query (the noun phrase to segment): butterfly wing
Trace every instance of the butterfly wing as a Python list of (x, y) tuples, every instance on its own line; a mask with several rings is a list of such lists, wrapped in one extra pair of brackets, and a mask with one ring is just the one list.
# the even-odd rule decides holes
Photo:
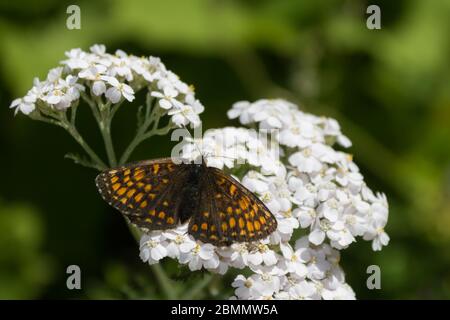
[(181, 200), (181, 198), (177, 193), (177, 188), (184, 184), (187, 171), (185, 166), (174, 164), (170, 158), (159, 159), (143, 161), (108, 170), (103, 172), (96, 177), (96, 184), (104, 200), (117, 209), (132, 223), (145, 230), (151, 230), (172, 228), (176, 226), (179, 218), (177, 215)]
[[(201, 188), (202, 198), (199, 213), (191, 221), (189, 227), (189, 231), (196, 239), (217, 245), (229, 245), (234, 242), (250, 242), (259, 240), (268, 237), (277, 227), (277, 220), (260, 199), (235, 179), (216, 168), (208, 167), (208, 177), (209, 181), (203, 185), (210, 186), (206, 188)], [(203, 214), (208, 211), (210, 214)], [(210, 200), (205, 201), (206, 197)]]

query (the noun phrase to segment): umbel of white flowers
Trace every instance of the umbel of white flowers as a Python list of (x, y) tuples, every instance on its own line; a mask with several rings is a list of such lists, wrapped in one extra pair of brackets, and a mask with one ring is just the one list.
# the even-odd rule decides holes
[[(345, 281), (344, 273), (339, 264), (339, 252), (360, 238), (372, 242), (372, 250), (381, 250), (390, 240), (384, 229), (388, 219), (388, 204), (385, 196), (368, 188), (350, 154), (334, 149), (335, 143), (348, 148), (352, 143), (342, 133), (336, 120), (304, 113), (295, 105), (284, 100), (259, 100), (255, 102), (236, 102), (228, 112), (229, 119), (238, 119), (242, 126), (238, 128), (229, 127), (207, 131), (200, 141), (194, 140), (183, 148), (183, 156), (191, 159), (199, 156), (199, 146), (203, 155), (208, 155), (208, 165), (228, 170), (263, 201), (279, 221), (277, 230), (266, 239), (255, 243), (239, 243), (226, 247), (217, 247), (194, 240), (187, 232), (186, 224), (170, 230), (149, 232), (140, 238), (140, 255), (143, 261), (154, 264), (166, 257), (174, 259), (194, 270), (206, 269), (214, 273), (224, 274), (229, 268), (249, 269), (252, 274), (247, 277), (239, 274), (231, 284), (236, 290), (232, 299), (355, 299), (355, 293)], [(61, 66), (51, 70), (44, 81), (35, 79), (33, 86), (24, 97), (14, 100), (10, 107), (34, 119), (54, 124), (67, 130), (89, 156), (89, 161), (71, 156), (78, 163), (99, 169), (125, 163), (134, 149), (140, 142), (153, 136), (167, 134), (171, 129), (190, 124), (195, 127), (201, 124), (199, 114), (205, 109), (196, 98), (192, 89), (164, 66), (158, 58), (139, 58), (119, 50), (114, 55), (108, 54), (103, 45), (93, 45), (88, 53), (78, 48), (66, 53), (67, 59), (61, 62)], [(138, 109), (138, 131), (120, 159), (116, 158), (111, 135), (111, 121), (123, 102), (134, 100), (136, 92), (147, 88), (146, 106)], [(76, 111), (81, 98), (89, 105), (101, 131), (108, 157), (108, 166), (89, 146), (76, 128)], [(272, 142), (279, 146), (279, 152), (274, 152), (250, 128), (275, 129)], [(160, 117), (168, 115), (170, 120), (164, 128), (159, 127)]]
[(229, 127), (207, 131), (202, 140), (186, 146), (183, 155), (188, 158), (197, 158), (201, 146), (201, 153), (210, 155), (208, 165), (241, 173), (239, 163), (250, 164), (252, 168), (239, 177), (243, 184), (260, 198), (277, 218), (278, 228), (268, 239), (252, 244), (234, 244), (229, 247), (218, 247), (196, 241), (186, 233), (186, 224), (165, 232), (151, 232), (141, 238), (141, 258), (152, 265), (165, 257), (176, 259), (193, 270), (205, 269), (222, 274), (230, 268), (249, 268), (253, 273), (249, 278), (239, 274), (231, 285), (236, 288), (234, 299), (355, 299), (354, 292), (345, 281), (344, 274), (339, 264), (339, 251), (346, 248), (359, 237), (372, 241), (372, 250), (379, 250), (390, 241), (384, 229), (388, 219), (388, 204), (384, 194), (374, 194), (363, 181), (363, 177), (349, 154), (333, 149), (335, 143), (348, 148), (352, 142), (341, 133), (337, 120), (312, 115), (301, 112), (296, 105), (283, 100), (260, 100), (255, 102), (237, 102), (228, 112), (229, 119), (238, 118), (243, 126), (255, 126), (266, 129), (277, 129), (274, 142), (280, 145), (281, 159), (250, 129)]
[[(103, 169), (125, 163), (136, 146), (144, 140), (156, 135), (165, 135), (173, 128), (190, 125), (196, 128), (200, 123), (199, 115), (205, 108), (195, 97), (194, 88), (181, 81), (177, 75), (166, 68), (159, 58), (151, 57), (137, 57), (118, 50), (114, 55), (107, 53), (104, 45), (93, 45), (88, 53), (78, 48), (66, 52), (67, 59), (61, 61), (60, 66), (50, 70), (45, 80), (34, 79), (33, 86), (24, 97), (16, 99), (12, 102), (10, 107), (15, 109), (15, 114), (20, 112), (34, 119), (57, 125), (67, 130), (82, 147), (90, 159), (86, 160), (72, 154), (68, 156), (81, 164), (99, 169)], [(145, 107), (138, 108), (138, 127), (136, 135), (120, 158), (116, 157), (111, 135), (111, 122), (123, 102), (134, 101), (136, 93), (141, 90), (146, 90), (147, 96)], [(76, 128), (77, 108), (81, 99), (88, 104), (99, 126), (108, 156), (108, 165), (92, 150)], [(166, 115), (170, 117), (166, 127), (158, 127), (160, 118)]]

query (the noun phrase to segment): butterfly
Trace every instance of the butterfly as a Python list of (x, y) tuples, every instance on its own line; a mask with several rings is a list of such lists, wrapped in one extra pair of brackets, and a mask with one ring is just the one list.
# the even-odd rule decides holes
[(201, 164), (189, 163), (182, 163), (176, 164), (169, 158), (141, 161), (105, 171), (96, 176), (96, 184), (103, 199), (123, 214), (130, 222), (146, 232), (153, 230), (163, 230), (173, 228), (188, 221), (188, 232), (197, 240), (219, 246), (228, 246), (235, 242), (251, 242), (265, 238), (277, 229), (277, 220), (265, 205), (258, 197), (236, 180), (219, 169), (212, 167), (208, 167), (202, 156)]

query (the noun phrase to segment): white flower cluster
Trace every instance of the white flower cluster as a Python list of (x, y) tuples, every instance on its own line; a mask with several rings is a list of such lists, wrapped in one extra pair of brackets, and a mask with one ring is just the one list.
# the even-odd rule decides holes
[(124, 100), (133, 101), (135, 97), (136, 92), (143, 88), (147, 87), (151, 95), (158, 100), (158, 106), (171, 116), (172, 122), (179, 127), (189, 124), (197, 127), (200, 123), (199, 114), (204, 110), (203, 106), (195, 97), (193, 88), (180, 80), (177, 75), (167, 69), (159, 58), (152, 57), (146, 58), (127, 54), (119, 49), (114, 55), (107, 53), (104, 45), (95, 45), (90, 48), (90, 52), (86, 52), (78, 48), (66, 52), (67, 59), (61, 62), (61, 66), (50, 70), (46, 79), (42, 81), (36, 78), (33, 86), (24, 97), (15, 99), (10, 107), (27, 115), (33, 112), (58, 111), (64, 111), (78, 103), (81, 93), (89, 89), (92, 100), (104, 97), (106, 102), (112, 104), (117, 104)]
[(228, 113), (229, 118), (238, 118), (243, 125), (259, 124), (259, 128), (271, 130), (271, 140), (263, 139), (251, 130), (242, 128), (228, 128), (212, 130), (205, 133), (201, 143), (189, 144), (184, 150), (184, 156), (194, 159), (198, 156), (199, 148), (206, 157), (209, 166), (234, 170), (243, 168), (240, 164), (245, 163), (246, 171), (241, 181), (246, 187), (260, 197), (277, 219), (279, 228), (266, 239), (253, 243), (239, 243), (226, 247), (218, 247), (196, 241), (187, 233), (187, 225), (181, 225), (175, 229), (162, 232), (158, 231), (144, 235), (141, 240), (141, 258), (149, 263), (156, 263), (164, 257), (174, 258), (192, 270), (206, 269), (223, 275), (230, 267), (239, 269), (248, 268), (254, 273), (247, 278), (240, 274), (231, 285), (236, 288), (234, 299), (355, 299), (354, 291), (346, 284), (343, 271), (339, 266), (339, 250), (346, 248), (359, 237), (372, 241), (372, 250), (379, 250), (390, 241), (384, 229), (388, 219), (388, 207), (386, 197), (382, 194), (374, 194), (366, 185), (350, 155), (333, 148), (335, 141), (344, 147), (351, 146), (349, 139), (343, 135), (337, 122), (328, 118), (321, 118), (301, 112), (297, 106), (283, 100), (260, 100), (253, 103), (237, 102)]

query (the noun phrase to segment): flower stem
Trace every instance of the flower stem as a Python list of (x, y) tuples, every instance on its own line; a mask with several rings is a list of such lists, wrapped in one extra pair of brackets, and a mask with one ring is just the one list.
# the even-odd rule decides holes
[[(145, 119), (141, 126), (138, 129), (136, 134), (122, 155), (119, 161), (119, 165), (125, 164), (134, 150), (140, 143), (146, 139), (150, 138), (151, 136), (155, 135), (160, 116), (157, 112), (158, 112), (158, 108), (155, 107), (154, 103), (154, 99), (152, 99), (150, 95), (147, 95), (146, 104), (146, 114)], [(148, 133), (147, 130), (153, 122), (153, 127)]]
[(115, 167), (117, 166), (117, 162), (115, 153), (112, 141), (111, 132), (111, 122), (107, 114), (106, 117), (99, 124), (100, 129), (104, 142), (107, 155), (110, 167)]
[(197, 295), (206, 287), (214, 281), (217, 276), (216, 274), (206, 274), (202, 280), (200, 281), (184, 295), (179, 299), (188, 300), (195, 299)]
[(104, 170), (108, 167), (106, 165), (100, 158), (85, 141), (74, 126), (70, 125), (66, 125), (65, 128), (84, 150), (89, 156), (97, 169), (100, 170)]
[(171, 279), (167, 276), (160, 263), (157, 263), (150, 266), (153, 272), (156, 277), (159, 284), (164, 292), (165, 296), (170, 300), (174, 300), (177, 299), (177, 295), (175, 291), (175, 287), (171, 284)]

